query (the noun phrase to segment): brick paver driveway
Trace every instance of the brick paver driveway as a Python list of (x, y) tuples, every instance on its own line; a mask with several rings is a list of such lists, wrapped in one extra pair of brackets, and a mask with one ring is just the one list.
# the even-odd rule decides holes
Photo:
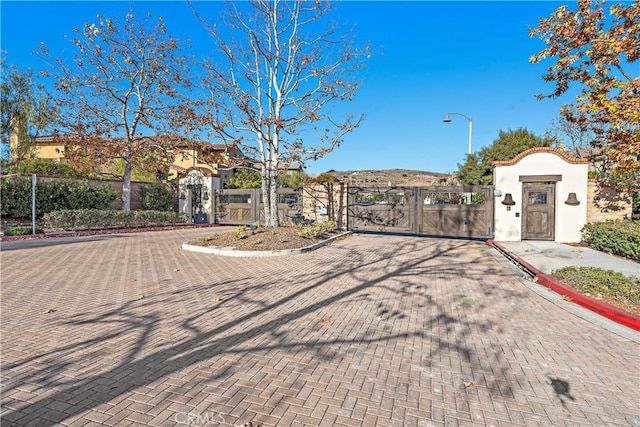
[(507, 425), (640, 425), (639, 400), (640, 346), (573, 315), (533, 293), (497, 261), (489, 248), (478, 242), (359, 234), (308, 254), (270, 258), (227, 258), (182, 251), (180, 243), (214, 231), (189, 230), (122, 235), (24, 243), (2, 243), (2, 425), (172, 425), (176, 424), (209, 425), (321, 426)]

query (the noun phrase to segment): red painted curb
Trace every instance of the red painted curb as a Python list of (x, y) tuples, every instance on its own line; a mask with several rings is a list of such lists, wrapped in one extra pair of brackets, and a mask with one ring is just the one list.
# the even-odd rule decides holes
[(487, 245), (495, 247), (500, 251), (532, 273), (535, 277), (538, 283), (548, 288), (561, 295), (566, 301), (573, 302), (598, 314), (604, 317), (637, 331), (640, 331), (640, 317), (601, 301), (591, 298), (568, 286), (549, 275), (543, 273), (527, 262), (509, 251), (505, 247), (490, 239), (487, 241)]
[(129, 228), (125, 229), (85, 230), (87, 231), (65, 232), (24, 235), (20, 236), (0, 236), (0, 241), (34, 240), (51, 238), (74, 237), (86, 236), (103, 235), (120, 234), (142, 232), (159, 231), (174, 230), (186, 228), (203, 228), (218, 227), (222, 225), (218, 224), (201, 224), (197, 225), (189, 224), (174, 226)]

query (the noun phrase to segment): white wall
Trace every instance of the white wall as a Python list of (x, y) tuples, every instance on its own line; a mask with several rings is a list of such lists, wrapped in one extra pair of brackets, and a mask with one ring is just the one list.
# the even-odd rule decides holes
[(184, 177), (179, 180), (179, 194), (184, 194), (187, 199), (179, 199), (179, 212), (191, 214), (191, 202), (190, 191), (187, 187), (188, 184), (202, 184), (202, 194), (204, 197), (205, 191), (208, 195), (208, 200), (202, 200), (202, 211), (207, 214), (208, 223), (213, 223), (214, 219), (214, 212), (215, 190), (221, 189), (221, 179), (218, 177), (207, 177), (202, 175), (199, 171), (195, 170), (191, 171)]
[[(536, 152), (526, 156), (514, 165), (510, 166), (494, 166), (494, 180), (495, 190), (503, 192), (501, 197), (495, 197), (495, 241), (520, 241), (522, 234), (522, 192), (523, 184), (518, 180), (521, 175), (562, 175), (562, 180), (556, 183), (555, 200), (555, 242), (577, 242), (581, 241), (580, 230), (586, 223), (587, 179), (588, 164), (573, 164), (566, 161), (557, 154), (546, 152)], [(575, 192), (580, 205), (576, 206), (571, 206), (564, 203), (570, 192)], [(511, 193), (515, 204), (509, 211), (502, 202), (506, 193)]]

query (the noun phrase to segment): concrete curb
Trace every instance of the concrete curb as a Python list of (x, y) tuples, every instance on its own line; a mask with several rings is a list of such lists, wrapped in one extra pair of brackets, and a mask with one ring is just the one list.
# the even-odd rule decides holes
[(346, 232), (306, 247), (293, 249), (279, 250), (248, 251), (238, 250), (232, 247), (209, 247), (196, 245), (192, 245), (187, 243), (182, 243), (182, 249), (187, 251), (232, 257), (262, 257), (285, 256), (299, 254), (312, 251), (326, 245), (339, 238), (340, 238), (353, 233), (350, 231)]
[(549, 275), (543, 273), (527, 262), (509, 251), (503, 246), (491, 239), (487, 241), (487, 245), (492, 246), (513, 262), (517, 263), (523, 269), (533, 276), (539, 284), (548, 288), (560, 295), (566, 301), (572, 302), (615, 322), (630, 328), (636, 331), (640, 331), (640, 317), (620, 309), (604, 302), (591, 298), (568, 286)]

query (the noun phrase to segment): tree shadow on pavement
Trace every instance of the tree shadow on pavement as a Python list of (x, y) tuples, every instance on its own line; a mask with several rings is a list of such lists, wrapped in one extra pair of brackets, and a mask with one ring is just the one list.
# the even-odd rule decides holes
[[(326, 250), (291, 258), (296, 267), (286, 263), (273, 266), (268, 259), (254, 260), (240, 278), (190, 285), (174, 291), (157, 292), (101, 312), (95, 307), (61, 320), (57, 326), (83, 338), (78, 341), (63, 345), (55, 350), (3, 364), (2, 369), (12, 381), (3, 391), (5, 398), (17, 384), (37, 384), (44, 392), (36, 401), (5, 412), (2, 418), (22, 421), (46, 416), (46, 423), (56, 424), (145, 386), (152, 387), (185, 369), (216, 358), (225, 357), (225, 365), (205, 375), (207, 383), (219, 383), (217, 387), (227, 387), (225, 381), (235, 375), (243, 359), (228, 360), (232, 357), (272, 356), (280, 351), (307, 360), (296, 370), (310, 373), (323, 363), (379, 363), (383, 360), (364, 359), (370, 345), (383, 344), (389, 347), (406, 345), (406, 355), (414, 354), (420, 368), (443, 366), (449, 354), (458, 355), (464, 363), (462, 375), (467, 375), (479, 384), (484, 378), (489, 391), (512, 397), (512, 388), (517, 382), (499, 352), (478, 354), (476, 348), (466, 345), (466, 337), (482, 333), (488, 342), (499, 342), (501, 331), (495, 316), (513, 314), (485, 312), (491, 303), (462, 293), (450, 308), (442, 297), (442, 282), (456, 278), (461, 289), (472, 287), (473, 281), (484, 274), (481, 249), (477, 259), (462, 256), (475, 242), (398, 238), (390, 245), (372, 247), (335, 244)], [(489, 300), (519, 296), (517, 291), (497, 287), (480, 292)], [(273, 376), (283, 369), (275, 362)], [(399, 366), (404, 361), (395, 359), (390, 366)], [(60, 402), (75, 402), (63, 407)]]

